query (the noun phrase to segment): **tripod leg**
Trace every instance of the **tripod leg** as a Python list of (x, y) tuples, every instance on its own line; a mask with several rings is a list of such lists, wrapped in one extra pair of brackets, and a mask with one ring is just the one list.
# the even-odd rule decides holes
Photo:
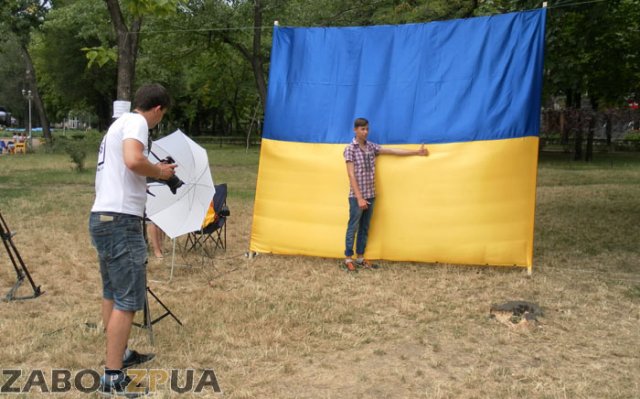
[[(14, 300), (19, 300), (35, 298), (39, 296), (43, 293), (40, 288), (40, 286), (36, 286), (17, 248), (12, 240), (12, 234), (10, 231), (6, 222), (0, 212), (0, 235), (6, 250), (15, 270), (17, 276), (17, 280), (13, 287), (6, 296), (5, 300), (9, 301)], [(14, 295), (26, 276), (33, 290), (33, 295), (21, 297), (17, 297)]]
[(161, 306), (165, 309), (166, 313), (160, 316), (156, 319), (152, 321), (152, 324), (160, 320), (168, 315), (170, 315), (180, 326), (184, 325), (181, 322), (169, 308), (161, 301), (149, 287), (147, 287), (147, 290)]
[(15, 297), (15, 294), (18, 289), (22, 283), (24, 279), (24, 276), (20, 274), (19, 273), (16, 282), (11, 289), (7, 294), (5, 297), (5, 301), (10, 301), (16, 299), (21, 299)]
[[(149, 330), (149, 338), (151, 345), (154, 345), (153, 324), (161, 320), (167, 316), (171, 316), (180, 326), (184, 325), (181, 322), (155, 294), (149, 287), (147, 287), (145, 297), (145, 304), (143, 314), (143, 323), (133, 323), (133, 325), (141, 328), (145, 328)], [(149, 298), (149, 294), (165, 309), (165, 313), (155, 319), (152, 318), (151, 314)]]
[(149, 289), (147, 287), (147, 294), (145, 295), (145, 299), (144, 316), (143, 314), (144, 319), (145, 327), (148, 328), (150, 344), (154, 346), (153, 324), (151, 320), (151, 316), (149, 304), (148, 293)]
[(172, 257), (171, 268), (170, 277), (169, 281), (172, 281), (174, 271), (175, 261), (176, 240), (176, 238), (173, 238), (172, 240), (173, 242)]
[(151, 314), (150, 310), (148, 294), (148, 288), (145, 294), (145, 301), (143, 311), (143, 319), (141, 324), (136, 322), (132, 323), (133, 325), (143, 329), (148, 329), (149, 333), (149, 340), (152, 346), (154, 344), (153, 327), (153, 322), (151, 318)]

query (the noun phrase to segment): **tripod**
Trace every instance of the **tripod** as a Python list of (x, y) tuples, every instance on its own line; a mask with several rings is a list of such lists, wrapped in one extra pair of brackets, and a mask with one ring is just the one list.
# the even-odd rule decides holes
[[(44, 293), (40, 288), (40, 286), (36, 286), (24, 262), (12, 240), (13, 235), (10, 231), (0, 211), (0, 233), (3, 243), (15, 270), (17, 277), (17, 281), (6, 296), (5, 301), (31, 299), (39, 296)], [(20, 297), (16, 296), (16, 292), (24, 280), (26, 276), (32, 288), (34, 294)]]
[[(175, 315), (155, 294), (147, 285), (146, 291), (145, 303), (143, 313), (143, 323), (138, 323), (134, 322), (133, 325), (144, 329), (148, 329), (149, 333), (149, 338), (151, 345), (154, 345), (153, 326), (156, 322), (158, 322), (167, 316), (171, 316), (180, 326), (184, 325), (182, 323)], [(165, 311), (166, 312), (154, 319), (152, 319), (149, 303), (149, 294), (160, 304)]]
[[(134, 322), (133, 325), (144, 329), (148, 329), (149, 333), (149, 339), (151, 344), (154, 345), (153, 325), (167, 316), (171, 316), (180, 326), (184, 325), (182, 323), (169, 308), (165, 305), (151, 289), (147, 285), (146, 290), (145, 303), (143, 311), (143, 323), (138, 323)], [(152, 319), (149, 301), (149, 294), (158, 302), (165, 312), (157, 318)], [(143, 234), (146, 242), (147, 240), (146, 221), (143, 217)]]

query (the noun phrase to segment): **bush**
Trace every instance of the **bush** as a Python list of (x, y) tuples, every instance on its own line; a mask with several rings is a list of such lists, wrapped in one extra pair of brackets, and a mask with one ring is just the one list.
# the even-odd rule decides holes
[(84, 163), (86, 158), (87, 152), (86, 144), (82, 141), (68, 140), (64, 148), (66, 153), (70, 156), (72, 161), (75, 165), (78, 172), (82, 172), (84, 169)]
[(41, 146), (41, 150), (47, 153), (65, 153), (69, 155), (71, 160), (75, 166), (75, 169), (80, 172), (85, 169), (85, 162), (87, 154), (93, 153), (97, 153), (103, 136), (103, 134), (97, 131), (89, 131), (81, 135), (75, 134), (71, 136), (56, 136), (52, 143), (46, 142)]
[(639, 141), (640, 141), (640, 130), (635, 130), (630, 132), (625, 135), (624, 140)]

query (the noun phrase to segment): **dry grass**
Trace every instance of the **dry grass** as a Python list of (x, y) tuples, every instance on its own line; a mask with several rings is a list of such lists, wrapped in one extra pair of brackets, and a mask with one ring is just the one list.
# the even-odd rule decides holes
[[(226, 398), (640, 398), (640, 254), (637, 244), (640, 233), (640, 156), (588, 165), (566, 163), (560, 159), (543, 159), (540, 164), (533, 277), (521, 269), (486, 268), (382, 262), (382, 269), (350, 275), (338, 269), (338, 260), (260, 255), (251, 261), (243, 256), (248, 247), (258, 153), (244, 154), (244, 150), (214, 149), (209, 152), (216, 182), (229, 182), (231, 215), (227, 251), (204, 263), (196, 255), (177, 259), (191, 266), (177, 268), (172, 283), (151, 283), (151, 287), (185, 324), (182, 328), (168, 317), (155, 325), (155, 347), (151, 347), (145, 330), (133, 329), (133, 348), (158, 352), (150, 368), (214, 368)], [(101, 369), (105, 341), (100, 328), (88, 328), (85, 323), (99, 323), (100, 284), (95, 255), (87, 234), (87, 217), (93, 198), (93, 173), (77, 174), (63, 155), (31, 155), (23, 157), (0, 157), (0, 211), (16, 234), (15, 242), (36, 281), (47, 293), (34, 300), (0, 303), (0, 367), (28, 369), (40, 368)], [(546, 313), (534, 331), (511, 329), (488, 317), (490, 304), (520, 299), (538, 303)], [(0, 247), (0, 293), (6, 293), (16, 279), (4, 250)], [(169, 261), (150, 263), (149, 278), (165, 281), (169, 275)], [(172, 397), (167, 389), (155, 397)], [(154, 302), (151, 308), (156, 315), (161, 311)]]

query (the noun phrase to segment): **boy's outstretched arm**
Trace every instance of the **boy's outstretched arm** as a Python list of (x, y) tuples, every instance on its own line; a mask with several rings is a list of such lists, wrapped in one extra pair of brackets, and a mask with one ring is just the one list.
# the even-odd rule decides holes
[(420, 148), (416, 150), (408, 150), (392, 148), (381, 147), (379, 151), (380, 154), (405, 156), (414, 155), (426, 156), (430, 154), (428, 150), (423, 143)]

